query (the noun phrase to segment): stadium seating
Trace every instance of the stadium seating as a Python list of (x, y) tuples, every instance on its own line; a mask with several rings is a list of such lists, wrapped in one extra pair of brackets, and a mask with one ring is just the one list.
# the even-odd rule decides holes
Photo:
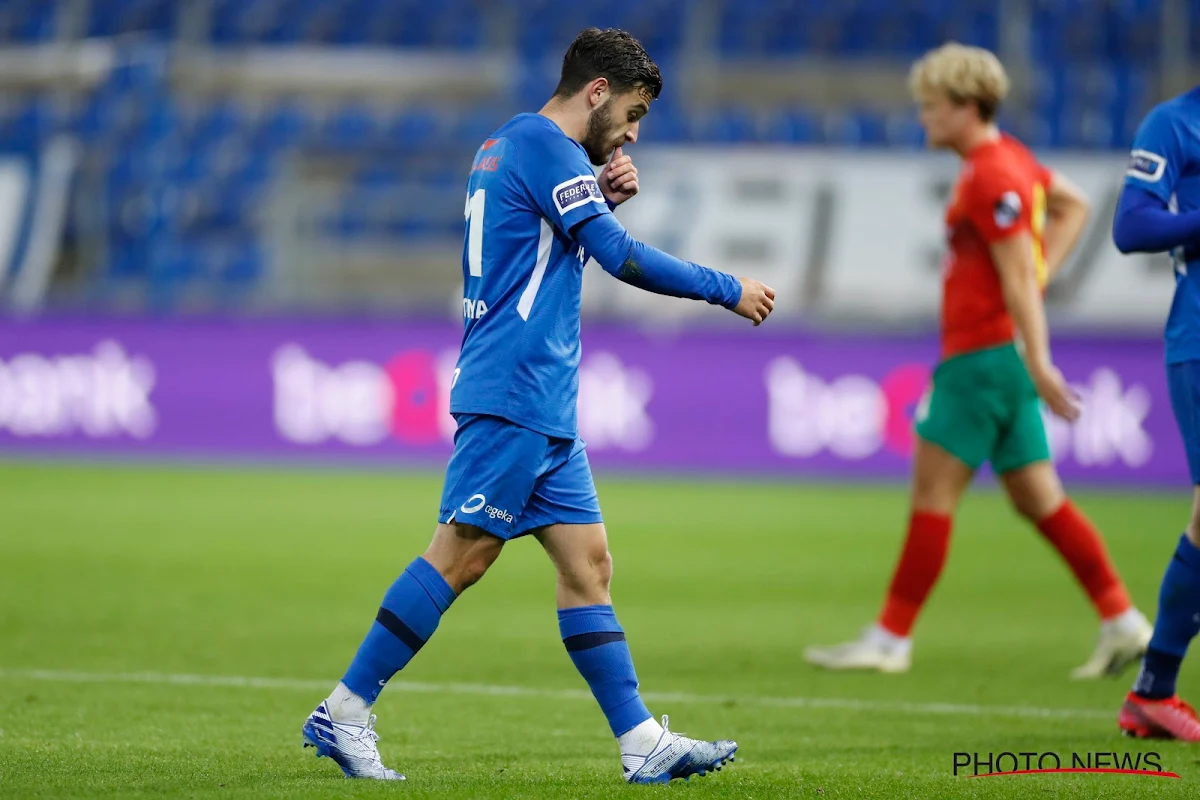
[[(794, 57), (905, 62), (947, 38), (997, 48), (1001, 37), (1001, 0), (851, 0), (834, 4), (792, 0), (723, 0), (694, 4), (679, 0), (645, 0), (624, 4), (586, 0), (213, 0), (199, 18), (185, 18), (188, 5), (168, 0), (90, 0), (81, 33), (90, 37), (121, 37), (131, 51), (102, 87), (70, 99), (26, 93), (0, 101), (0, 149), (30, 149), (57, 133), (72, 132), (85, 146), (85, 166), (102, 180), (109, 274), (120, 279), (141, 276), (166, 286), (197, 279), (245, 285), (265, 268), (262, 245), (254, 239), (263, 198), (292, 152), (355, 156), (362, 162), (320, 224), (326, 233), (344, 238), (454, 236), (462, 229), (460, 189), (470, 155), (495, 124), (517, 109), (534, 107), (546, 97), (561, 45), (586, 24), (624, 26), (639, 36), (659, 61), (671, 66), (686, 48), (697, 7), (707, 9), (712, 48), (720, 59), (747, 61)], [(304, 43), (476, 51), (515, 45), (520, 66), (509, 95), (478, 109), (433, 105), (375, 106), (361, 100), (321, 106), (304, 97), (281, 97), (252, 109), (234, 97), (193, 97), (174, 94), (152, 46), (186, 35), (219, 47)], [(1002, 121), (1037, 147), (1123, 148), (1154, 97), (1152, 66), (1161, 47), (1160, 0), (1032, 0), (1029, 50), (1036, 66), (1028, 107), (1009, 110)], [(869, 108), (759, 107), (689, 107), (673, 95), (660, 102), (644, 125), (648, 139), (669, 143), (812, 144), (871, 147), (919, 147), (923, 137), (912, 112)], [(66, 0), (2, 0), (0, 4), (0, 43), (43, 43), (64, 35)], [(1191, 26), (1191, 51), (1200, 57), (1200, 26)], [(1200, 0), (1188, 0), (1195, 19), (1200, 19)]]

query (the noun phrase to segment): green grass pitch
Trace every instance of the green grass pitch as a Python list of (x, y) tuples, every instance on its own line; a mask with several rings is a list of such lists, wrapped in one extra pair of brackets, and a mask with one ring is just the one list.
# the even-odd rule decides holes
[[(533, 539), (514, 542), (488, 576), (456, 604), (429, 645), (383, 696), (377, 708), (384, 760), (409, 776), (402, 786), (346, 781), (334, 764), (300, 748), (301, 721), (342, 673), (391, 579), (428, 543), (441, 475), (10, 463), (0, 467), (0, 797), (439, 797), (469, 798), (700, 797), (751, 798), (818, 797), (1195, 797), (1200, 790), (1200, 747), (1172, 743), (1142, 744), (1118, 737), (1114, 715), (1133, 675), (1101, 683), (1072, 683), (1066, 674), (1089, 654), (1097, 628), (1091, 610), (1058, 558), (989, 491), (973, 494), (960, 513), (948, 569), (919, 628), (912, 673), (896, 676), (820, 673), (802, 663), (801, 648), (853, 636), (873, 618), (898, 548), (906, 509), (901, 488), (770, 483), (660, 482), (599, 476), (615, 562), (614, 596), (652, 712), (670, 714), (672, 727), (696, 736), (736, 738), (742, 746), (736, 764), (716, 775), (659, 788), (623, 785), (615, 744), (557, 638), (552, 568)], [(1078, 493), (1077, 500), (1100, 526), (1139, 606), (1153, 614), (1158, 582), (1188, 510), (1187, 489), (1168, 495)], [(1149, 752), (1183, 780), (1116, 775), (1049, 775), (970, 779), (951, 775), (954, 752)], [(1184, 667), (1183, 694), (1200, 699), (1200, 656)]]

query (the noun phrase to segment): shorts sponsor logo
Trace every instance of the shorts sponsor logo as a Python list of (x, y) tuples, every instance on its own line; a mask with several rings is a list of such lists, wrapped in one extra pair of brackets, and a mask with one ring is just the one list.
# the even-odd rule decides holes
[(495, 521), (499, 519), (510, 525), (514, 523), (514, 516), (506, 510), (488, 504), (485, 494), (474, 494), (458, 509), (465, 514), (473, 514), (482, 512)]
[(514, 518), (512, 514), (503, 509), (499, 509), (490, 505), (485, 507), (484, 511), (492, 520), (499, 519), (510, 525), (514, 522)]
[(485, 496), (481, 494), (475, 494), (466, 501), (459, 509), (464, 513), (475, 513), (483, 509), (487, 501)]
[(994, 207), (994, 220), (997, 226), (1002, 229), (1007, 229), (1019, 220), (1022, 209), (1022, 202), (1018, 192), (1010, 191), (1004, 193), (997, 201)]
[(593, 176), (579, 176), (559, 184), (553, 188), (553, 197), (555, 205), (561, 216), (574, 209), (592, 202), (604, 204), (604, 198), (596, 180)]
[(1131, 152), (1126, 175), (1146, 182), (1155, 183), (1160, 181), (1164, 174), (1167, 162), (1163, 156), (1144, 150), (1137, 149)]

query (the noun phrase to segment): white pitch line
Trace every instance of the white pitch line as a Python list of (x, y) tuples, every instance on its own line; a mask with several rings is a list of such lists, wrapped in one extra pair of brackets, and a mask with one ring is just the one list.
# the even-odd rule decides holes
[[(642, 696), (647, 702), (659, 704), (669, 703), (747, 706), (780, 709), (828, 709), (858, 712), (894, 713), (914, 715), (931, 715), (1075, 719), (1113, 719), (1114, 712), (1079, 708), (1040, 708), (1036, 707), (887, 701), (844, 698), (699, 695), (688, 693), (645, 692)], [(142, 684), (274, 690), (293, 690), (322, 693), (331, 689), (332, 680), (160, 673), (146, 672), (116, 673), (23, 669), (0, 669), (0, 679), (68, 683)], [(387, 687), (392, 691), (454, 695), (530, 697), (569, 700), (593, 700), (591, 693), (585, 690), (553, 689), (470, 683), (425, 683), (393, 680)]]

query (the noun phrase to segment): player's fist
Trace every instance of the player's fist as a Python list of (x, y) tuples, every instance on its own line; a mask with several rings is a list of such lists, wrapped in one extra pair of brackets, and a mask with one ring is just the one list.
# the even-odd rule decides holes
[(614, 150), (611, 160), (602, 171), (598, 180), (602, 192), (609, 201), (615, 204), (620, 204), (637, 194), (639, 189), (637, 168), (633, 164), (631, 157), (623, 154), (621, 146)]
[(1068, 421), (1074, 421), (1080, 414), (1080, 399), (1066, 382), (1061, 372), (1052, 365), (1030, 367), (1030, 373), (1038, 394), (1054, 414)]
[(775, 295), (775, 291), (770, 287), (756, 280), (748, 278), (739, 278), (742, 288), (741, 299), (733, 311), (737, 314), (750, 320), (757, 326), (761, 324), (773, 310)]

